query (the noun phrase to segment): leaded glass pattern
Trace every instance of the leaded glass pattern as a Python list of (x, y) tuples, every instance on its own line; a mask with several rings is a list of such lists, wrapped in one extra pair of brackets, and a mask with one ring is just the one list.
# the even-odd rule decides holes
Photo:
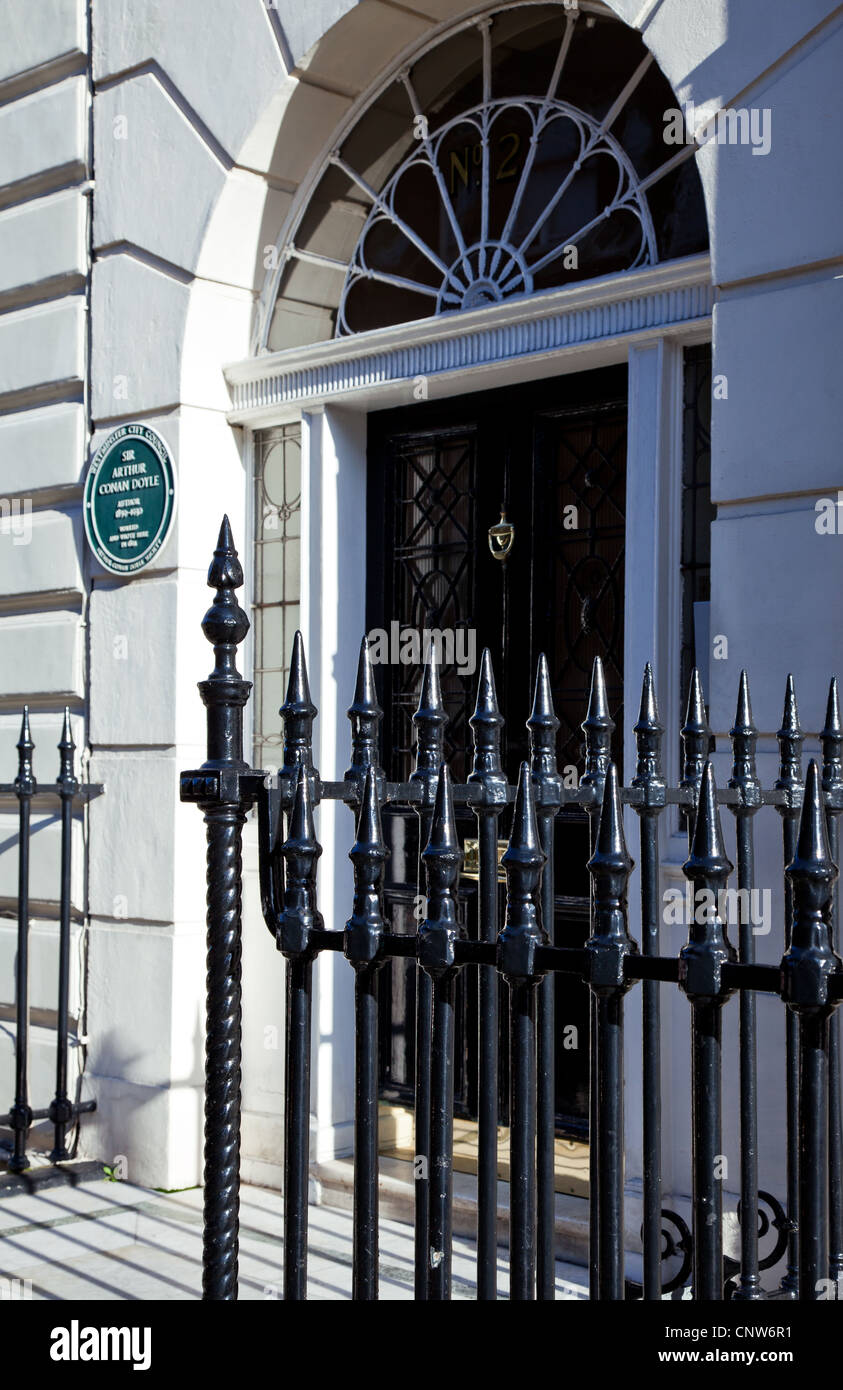
[[(402, 615), (402, 623), (417, 630), (452, 630), (471, 622), (474, 609), (474, 558), (476, 442), (472, 431), (444, 433), (402, 440), (396, 451), (393, 504), (394, 545), (392, 582), (395, 613)], [(412, 717), (418, 703), (419, 670), (407, 664), (389, 667), (393, 765), (391, 776), (404, 781), (413, 770), (415, 753)], [(472, 708), (473, 676), (462, 676), (454, 666), (441, 667), (442, 697), (450, 719), (445, 733), (446, 753), (455, 775), (466, 776), (470, 734), (467, 720)]]
[(255, 580), (251, 619), (254, 645), (254, 767), (278, 767), (282, 740), (281, 722), (278, 712), (284, 698), (294, 634), (300, 623), (301, 513), (301, 432), (298, 423), (257, 432), (254, 443), (253, 515)]
[[(545, 466), (555, 488), (552, 517), (563, 518), (573, 510), (577, 525), (571, 530), (557, 521), (547, 544), (553, 560), (550, 578), (554, 640), (550, 656), (555, 708), (559, 720), (558, 755), (561, 766), (582, 765), (582, 709), (587, 706), (594, 660), (599, 655), (603, 663), (610, 713), (616, 725), (612, 754), (622, 766), (626, 446), (626, 409), (624, 404), (568, 413), (557, 421), (547, 420), (542, 431)], [(540, 497), (537, 504), (542, 508), (546, 500)]]

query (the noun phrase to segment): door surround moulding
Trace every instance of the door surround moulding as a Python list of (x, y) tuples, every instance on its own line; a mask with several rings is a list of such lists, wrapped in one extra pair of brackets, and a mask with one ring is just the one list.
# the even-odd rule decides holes
[(583, 369), (585, 355), (607, 361), (624, 359), (629, 347), (672, 335), (690, 341), (694, 336), (709, 337), (714, 294), (708, 253), (637, 271), (630, 271), (473, 311), (445, 315), (241, 360), (223, 368), (233, 406), (226, 416), (230, 424), (262, 427), (298, 418), (302, 410), (334, 403), (362, 411), (412, 401), (414, 384), (424, 377), (425, 399), (479, 390), (519, 380)]

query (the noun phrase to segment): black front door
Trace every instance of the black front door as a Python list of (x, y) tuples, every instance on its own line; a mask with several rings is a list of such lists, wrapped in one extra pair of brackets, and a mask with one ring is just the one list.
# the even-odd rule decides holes
[[(515, 782), (519, 762), (528, 756), (527, 721), (539, 652), (547, 654), (559, 727), (559, 765), (570, 782), (582, 772), (581, 734), (594, 656), (604, 661), (611, 711), (617, 726), (614, 756), (621, 759), (626, 421), (626, 367), (619, 367), (369, 415), (367, 630), (383, 633), (378, 681), (384, 712), (384, 763), (390, 780), (406, 780), (414, 766), (412, 715), (418, 702), (419, 668), (411, 635), (433, 629), (453, 633), (453, 660), (442, 668), (443, 696), (449, 716), (445, 748), (455, 780), (464, 781), (473, 756), (470, 726), (480, 653), (490, 647), (501, 709), (506, 718), (502, 752), (508, 779)], [(586, 986), (562, 976), (557, 980), (556, 1118), (560, 1131), (576, 1138), (588, 1133), (588, 1003)], [(385, 967), (381, 993), (381, 1088), (385, 1099), (411, 1101), (414, 1075), (414, 968), (397, 959)], [(588, 818), (574, 811), (562, 813), (557, 824), (555, 940), (559, 944), (581, 944), (588, 931)], [(386, 900), (392, 931), (416, 932), (419, 900), (417, 819), (413, 812), (389, 807), (383, 819), (390, 848)], [(462, 972), (459, 985), (455, 1083), (458, 1114), (476, 1114), (477, 1001), (475, 972)], [(464, 930), (476, 935), (476, 884), (468, 871), (460, 882)], [(504, 511), (515, 532), (506, 561), (496, 558), (488, 535)], [(507, 1029), (501, 1024), (501, 1117), (506, 1122)], [(463, 841), (476, 837), (476, 818), (468, 811), (458, 817)], [(502, 988), (501, 1019), (506, 1020), (507, 997)], [(505, 816), (499, 833), (509, 834)]]

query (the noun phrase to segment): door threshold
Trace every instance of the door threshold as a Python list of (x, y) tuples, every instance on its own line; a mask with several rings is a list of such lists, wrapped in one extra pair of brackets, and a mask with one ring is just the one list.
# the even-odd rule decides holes
[[(587, 1143), (557, 1136), (554, 1142), (555, 1192), (587, 1199), (589, 1188), (589, 1147)], [(382, 1101), (379, 1105), (379, 1152), (382, 1156), (412, 1162), (415, 1155), (413, 1111), (406, 1107)], [(456, 1172), (476, 1175), (478, 1162), (478, 1121), (454, 1117), (453, 1167)], [(509, 1127), (499, 1126), (497, 1175), (500, 1182), (508, 1183), (510, 1175), (509, 1148)]]

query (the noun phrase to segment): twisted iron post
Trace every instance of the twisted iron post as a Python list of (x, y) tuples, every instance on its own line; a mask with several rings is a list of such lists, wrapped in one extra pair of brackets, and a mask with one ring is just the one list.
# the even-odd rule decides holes
[(249, 766), (243, 759), (243, 712), (252, 684), (242, 678), (236, 667), (237, 648), (249, 631), (249, 621), (233, 592), (243, 584), (243, 576), (228, 518), (224, 516), (207, 583), (217, 593), (202, 622), (203, 632), (214, 649), (215, 668), (198, 687), (207, 712), (207, 759), (197, 773), (182, 776), (182, 798), (198, 804), (204, 813), (207, 837), (207, 978), (203, 1280), (203, 1300), (228, 1301), (237, 1299), (239, 1205), (241, 1042), (241, 941), (242, 885), (241, 840), (247, 805), (241, 794), (239, 774)]

